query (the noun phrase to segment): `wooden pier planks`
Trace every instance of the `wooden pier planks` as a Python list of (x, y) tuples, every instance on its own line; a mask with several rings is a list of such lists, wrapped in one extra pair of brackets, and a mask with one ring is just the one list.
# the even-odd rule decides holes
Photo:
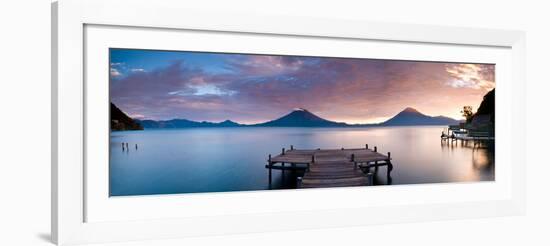
[(321, 161), (310, 164), (310, 169), (304, 175), (302, 179), (300, 188), (318, 188), (329, 187), (352, 186), (363, 186), (368, 184), (368, 177), (362, 172), (360, 168), (356, 168), (352, 162), (325, 162)]
[(390, 157), (376, 152), (376, 146), (374, 151), (368, 148), (356, 149), (335, 149), (299, 150), (291, 148), (291, 150), (283, 150), (281, 154), (269, 159), (266, 168), (278, 169), (274, 164), (278, 163), (303, 164), (309, 165), (304, 175), (301, 179), (299, 186), (301, 188), (345, 187), (350, 186), (363, 186), (369, 184), (369, 178), (360, 167), (365, 167), (376, 166), (387, 165), (391, 166)]

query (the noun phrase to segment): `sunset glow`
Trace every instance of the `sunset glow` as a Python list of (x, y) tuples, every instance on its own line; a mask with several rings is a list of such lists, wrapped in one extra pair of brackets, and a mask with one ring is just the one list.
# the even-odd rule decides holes
[(469, 105), (476, 109), (487, 92), (495, 87), (494, 65), (364, 59), (261, 55), (115, 49), (110, 49), (110, 89), (111, 101), (129, 115), (142, 119), (166, 120), (174, 118), (217, 122), (228, 120), (246, 124), (263, 122), (277, 118), (297, 108), (304, 108), (325, 119), (353, 124), (358, 123), (377, 123), (388, 119), (407, 107), (412, 107), (425, 114), (433, 116), (441, 115), (460, 119), (462, 106)]

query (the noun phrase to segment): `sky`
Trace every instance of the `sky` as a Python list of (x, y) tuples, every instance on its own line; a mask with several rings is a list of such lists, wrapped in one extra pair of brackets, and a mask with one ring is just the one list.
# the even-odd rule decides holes
[(304, 108), (325, 119), (353, 124), (383, 122), (408, 107), (412, 107), (425, 114), (433, 116), (441, 115), (458, 119), (462, 118), (460, 111), (463, 106), (471, 106), (476, 110), (485, 94), (495, 87), (494, 64), (455, 63), (344, 58), (241, 54), (123, 49), (110, 49), (110, 101), (133, 118), (158, 120), (181, 119), (217, 122), (229, 120), (244, 124), (259, 123), (279, 118), (297, 108)]

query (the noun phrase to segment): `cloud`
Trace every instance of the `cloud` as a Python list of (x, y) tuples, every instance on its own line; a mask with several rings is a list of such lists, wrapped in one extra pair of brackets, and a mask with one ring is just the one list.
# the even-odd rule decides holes
[(288, 73), (299, 70), (302, 66), (304, 62), (300, 57), (281, 56), (265, 55), (255, 55), (251, 56), (247, 55), (234, 55), (233, 59), (229, 59), (228, 64), (227, 63), (228, 68), (236, 72), (246, 74), (250, 76), (271, 76), (275, 75)]
[(211, 110), (215, 108), (223, 108), (224, 104), (220, 97), (230, 95), (234, 93), (222, 87), (224, 82), (200, 69), (193, 68), (189, 66), (182, 61), (177, 61), (166, 67), (163, 67), (150, 71), (131, 73), (124, 77), (118, 78), (110, 82), (111, 98), (112, 101), (131, 115), (140, 114), (153, 119), (184, 118), (194, 119), (193, 115), (200, 116), (204, 114), (201, 110)]
[(463, 88), (482, 89), (486, 91), (489, 91), (495, 88), (494, 73), (494, 65), (472, 64), (450, 64), (446, 66), (446, 70), (452, 78), (446, 83), (449, 85), (456, 88)]
[(111, 100), (131, 115), (142, 115), (146, 118), (157, 119), (183, 118), (193, 120), (221, 121), (227, 119), (245, 123), (254, 123), (273, 119), (287, 113), (294, 108), (305, 108), (323, 117), (333, 120), (353, 123), (378, 121), (390, 117), (406, 107), (414, 107), (427, 114), (456, 116), (463, 105), (473, 105), (481, 100), (485, 88), (494, 87), (494, 68), (468, 64), (453, 64), (425, 62), (332, 58), (298, 57), (254, 55), (226, 55), (223, 64), (226, 70), (214, 73), (195, 64), (191, 64), (183, 60), (173, 62), (166, 66), (147, 71), (136, 72), (111, 80)]
[(140, 114), (132, 114), (128, 116), (134, 119), (144, 119), (145, 117), (144, 115)]
[(110, 75), (113, 77), (118, 77), (122, 75), (119, 71), (118, 69), (114, 68), (110, 68)]
[(131, 70), (131, 72), (146, 72), (146, 70), (142, 68), (133, 68), (129, 70)]

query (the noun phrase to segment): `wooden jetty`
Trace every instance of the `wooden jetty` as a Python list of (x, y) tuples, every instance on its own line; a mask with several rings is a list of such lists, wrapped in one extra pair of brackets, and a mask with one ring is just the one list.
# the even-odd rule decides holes
[[(377, 146), (370, 150), (366, 144), (365, 148), (351, 149), (318, 149), (312, 150), (294, 149), (292, 145), (289, 150), (282, 149), (281, 153), (273, 158), (270, 154), (266, 167), (269, 171), (269, 183), (271, 186), (272, 174), (272, 170), (301, 170), (305, 171), (303, 177), (298, 177), (297, 184), (298, 188), (349, 187), (347, 186), (358, 186), (373, 185), (374, 175), (380, 166), (387, 166), (387, 173), (388, 183), (392, 183), (390, 174), (393, 168), (391, 161), (391, 154), (384, 155), (377, 152)], [(371, 168), (374, 168), (374, 173), (371, 172)]]
[(474, 143), (474, 147), (495, 140), (494, 135), (488, 132), (484, 131), (477, 131), (465, 129), (461, 128), (457, 126), (449, 126), (447, 129), (447, 134), (443, 131), (441, 135), (441, 142), (445, 141), (451, 144), (456, 143), (459, 141), (463, 144), (466, 143), (467, 145), (470, 141)]

